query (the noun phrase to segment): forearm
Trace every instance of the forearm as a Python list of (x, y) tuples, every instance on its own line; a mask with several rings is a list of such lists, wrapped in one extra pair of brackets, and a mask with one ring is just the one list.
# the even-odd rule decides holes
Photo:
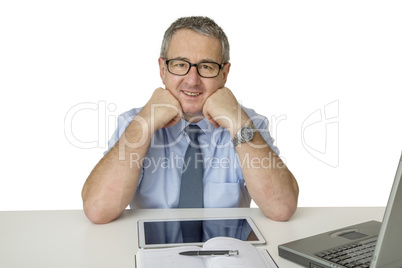
[(298, 191), (298, 186), (295, 178), (283, 162), (266, 143), (260, 134), (256, 132), (253, 140), (249, 143), (244, 143), (237, 146), (236, 149), (241, 165), (244, 178), (250, 195), (266, 216), (272, 219), (281, 221), (289, 219), (294, 213), (297, 207)]
[(151, 136), (148, 128), (146, 122), (140, 120), (134, 119), (127, 128), (120, 139), (115, 145), (100, 161), (92, 171), (83, 187), (82, 194), (84, 210), (88, 218), (95, 223), (108, 223), (119, 217), (130, 202), (136, 190), (141, 172), (141, 165), (149, 147)]

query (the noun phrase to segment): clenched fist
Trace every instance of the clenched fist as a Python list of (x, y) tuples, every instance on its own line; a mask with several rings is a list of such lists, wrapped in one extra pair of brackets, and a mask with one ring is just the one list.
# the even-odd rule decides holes
[(232, 137), (233, 137), (239, 128), (248, 120), (249, 120), (247, 114), (243, 110), (235, 97), (231, 91), (228, 88), (224, 87), (219, 89), (208, 98), (205, 103), (203, 109), (203, 114), (211, 123), (215, 128), (221, 127), (225, 128), (230, 132)]
[(162, 88), (157, 88), (150, 99), (138, 115), (142, 116), (145, 120), (152, 125), (155, 131), (165, 127), (169, 127), (177, 124), (183, 115), (182, 109), (180, 104), (178, 100), (172, 95), (170, 91)]

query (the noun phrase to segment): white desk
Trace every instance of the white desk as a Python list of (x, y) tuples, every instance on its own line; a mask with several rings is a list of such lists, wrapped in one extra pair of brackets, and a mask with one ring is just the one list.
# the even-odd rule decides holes
[(43, 211), (21, 212), (0, 212), (0, 267), (35, 267), (48, 268), (65, 267), (71, 268), (86, 267), (119, 267), (123, 268), (134, 267), (134, 256), (138, 248), (137, 229), (137, 219), (174, 218), (184, 218), (198, 216), (216, 217), (221, 216), (251, 216), (266, 239), (268, 243), (263, 247), (267, 248), (274, 259), (281, 268), (301, 267), (278, 256), (277, 246), (283, 243), (330, 230), (370, 220), (382, 220), (384, 208), (299, 208), (290, 221), (286, 222), (276, 222), (267, 218), (256, 208), (242, 208), (238, 209), (157, 209), (127, 211), (117, 220), (107, 225), (96, 225), (89, 222), (82, 211)]

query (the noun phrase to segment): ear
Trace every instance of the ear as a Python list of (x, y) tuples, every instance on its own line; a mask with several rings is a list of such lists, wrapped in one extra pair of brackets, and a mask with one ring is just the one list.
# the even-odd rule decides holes
[(160, 76), (162, 80), (163, 84), (165, 84), (165, 74), (166, 70), (165, 59), (162, 59), (164, 58), (159, 57), (158, 61), (160, 72)]
[(231, 64), (228, 62), (229, 63), (225, 63), (223, 68), (222, 69), (223, 79), (223, 83), (225, 84), (227, 80), (228, 74), (229, 73)]

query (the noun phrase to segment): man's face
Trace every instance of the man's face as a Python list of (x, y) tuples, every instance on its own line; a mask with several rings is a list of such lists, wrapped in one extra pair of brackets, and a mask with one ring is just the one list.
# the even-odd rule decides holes
[[(160, 74), (166, 89), (170, 91), (179, 101), (181, 105), (184, 114), (184, 118), (188, 120), (193, 117), (197, 117), (199, 122), (202, 116), (202, 110), (205, 102), (209, 96), (225, 85), (230, 66), (230, 63), (225, 64), (223, 69), (221, 69), (218, 76), (213, 78), (202, 78), (197, 72), (196, 67), (191, 67), (189, 72), (185, 76), (180, 76), (172, 74), (168, 71), (164, 59), (159, 58)], [(172, 36), (167, 55), (167, 60), (172, 59), (184, 59), (194, 64), (204, 61), (216, 62), (222, 64), (222, 55), (221, 44), (219, 40), (199, 34), (191, 30), (183, 29), (178, 31)]]

